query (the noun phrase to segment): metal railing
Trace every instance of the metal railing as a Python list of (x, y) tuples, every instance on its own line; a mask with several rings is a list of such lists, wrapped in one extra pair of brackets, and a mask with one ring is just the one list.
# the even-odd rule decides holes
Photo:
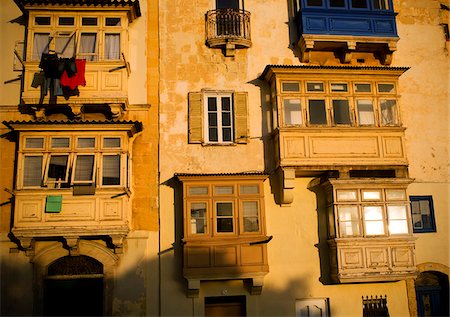
[(228, 9), (219, 9), (208, 11), (206, 15), (206, 41), (214, 39), (231, 39), (233, 38), (246, 40), (250, 41), (250, 12), (240, 9)]

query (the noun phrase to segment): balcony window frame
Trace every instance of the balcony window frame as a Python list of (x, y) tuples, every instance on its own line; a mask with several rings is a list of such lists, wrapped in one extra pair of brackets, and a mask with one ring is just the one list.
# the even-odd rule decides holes
[[(90, 185), (99, 188), (121, 188), (128, 187), (128, 180), (129, 168), (127, 162), (129, 156), (126, 149), (127, 145), (123, 133), (106, 133), (106, 135), (93, 135), (90, 131), (85, 135), (79, 131), (75, 132), (50, 134), (51, 133), (23, 133), (20, 140), (18, 161), (19, 159), (19, 169), (17, 175), (17, 187), (19, 190), (38, 189), (42, 190), (53, 189), (69, 189), (76, 185)], [(103, 184), (103, 157), (113, 155), (119, 156), (119, 163), (120, 179), (119, 184)], [(25, 185), (25, 158), (30, 156), (42, 158), (41, 169), (41, 181), (39, 185), (35, 185), (29, 186)], [(49, 176), (49, 168), (53, 156), (67, 156), (66, 170), (64, 179), (56, 180), (52, 180)], [(78, 181), (75, 177), (78, 159), (82, 156), (93, 156), (92, 176), (88, 179)], [(112, 137), (120, 139), (120, 147), (116, 148), (103, 148), (100, 138)], [(26, 143), (28, 139), (43, 139), (43, 148), (34, 148), (26, 147)], [(69, 138), (69, 147), (54, 147), (51, 141), (57, 138)], [(77, 141), (82, 138), (94, 138), (94, 147), (79, 147)]]
[[(288, 78), (279, 78), (277, 85), (276, 98), (272, 98), (272, 102), (273, 116), (271, 124), (274, 130), (278, 128), (274, 124), (276, 119), (281, 121), (281, 127), (371, 127), (375, 128), (384, 127), (402, 127), (399, 106), (399, 97), (397, 93), (398, 82), (384, 79), (380, 80), (366, 80), (346, 78), (319, 80), (312, 80), (308, 78), (299, 80)], [(302, 120), (301, 124), (292, 124), (287, 120), (285, 102), (290, 99), (296, 99), (300, 100), (300, 107)], [(310, 100), (325, 100), (326, 123), (311, 123)], [(334, 106), (336, 100), (346, 100), (348, 111), (348, 121), (342, 122), (337, 121), (338, 116), (335, 116)], [(290, 91), (283, 88), (283, 83), (299, 83), (300, 91)], [(317, 91), (308, 91), (307, 86), (316, 83), (323, 84), (323, 90)], [(368, 85), (370, 91), (356, 92), (356, 84)], [(393, 85), (391, 91), (380, 91), (379, 85)], [(332, 85), (346, 85), (346, 89), (341, 91), (335, 90)], [(389, 115), (387, 121), (383, 119), (387, 111)], [(275, 117), (279, 112), (280, 118)], [(385, 109), (386, 105), (390, 106)]]
[[(29, 50), (27, 54), (27, 60), (33, 62), (37, 62), (41, 59), (41, 54), (55, 51), (56, 42), (56, 38), (64, 37), (68, 33), (73, 34), (72, 40), (74, 41), (74, 49), (69, 52), (55, 52), (64, 57), (75, 57), (81, 59), (86, 59), (87, 62), (119, 62), (122, 58), (122, 54), (126, 48), (126, 43), (128, 26), (126, 13), (120, 13), (115, 14), (107, 13), (83, 13), (60, 14), (52, 13), (46, 15), (40, 14), (32, 15), (32, 24), (29, 29), (29, 34), (28, 38), (30, 43)], [(95, 51), (80, 52), (82, 45), (82, 34), (96, 34), (95, 39)], [(107, 54), (106, 39), (107, 35), (119, 35), (118, 44), (113, 46), (118, 47), (119, 51), (113, 55)], [(47, 44), (42, 50), (36, 51), (35, 34), (47, 34)], [(51, 23), (48, 25), (36, 25), (35, 17), (50, 17)], [(59, 25), (59, 18), (74, 18), (74, 25)], [(97, 18), (97, 25), (82, 25), (82, 18)], [(120, 18), (120, 25), (110, 26), (106, 25), (106, 18)], [(116, 43), (116, 40), (110, 43)]]
[[(219, 239), (238, 238), (261, 236), (265, 234), (264, 213), (264, 207), (263, 180), (221, 180), (217, 179), (209, 181), (205, 179), (194, 181), (184, 180), (184, 226), (184, 236), (188, 239), (215, 240)], [(204, 233), (192, 233), (191, 228), (191, 224), (193, 219), (191, 215), (191, 206), (196, 203), (205, 203), (207, 208), (205, 216), (207, 228)], [(230, 203), (232, 207), (232, 215), (227, 217), (232, 219), (233, 231), (227, 232), (219, 232), (217, 221), (221, 218), (217, 214), (217, 203)], [(245, 231), (244, 220), (244, 211), (243, 206), (244, 202), (257, 202), (258, 224), (258, 231)], [(214, 190), (214, 186), (230, 186), (234, 189), (232, 194), (217, 194)], [(241, 185), (248, 186), (257, 186), (258, 192), (253, 194), (241, 193), (240, 188)], [(193, 194), (189, 189), (197, 187), (203, 187), (208, 188), (208, 194)]]
[[(205, 113), (204, 116), (204, 135), (205, 143), (216, 144), (229, 144), (233, 143), (234, 138), (234, 103), (233, 94), (230, 92), (224, 92), (220, 93), (205, 93), (204, 104)], [(224, 113), (229, 113), (230, 117), (230, 125), (223, 125), (223, 117)], [(210, 110), (209, 107), (209, 102), (208, 102), (210, 98), (214, 98), (216, 101), (216, 110)], [(223, 103), (223, 98), (229, 98), (230, 104), (230, 110), (224, 110)], [(217, 140), (211, 140), (210, 130), (214, 128), (217, 129)], [(210, 114), (216, 114), (216, 126), (211, 125), (209, 121)], [(230, 129), (230, 136), (229, 140), (224, 140), (224, 129)]]

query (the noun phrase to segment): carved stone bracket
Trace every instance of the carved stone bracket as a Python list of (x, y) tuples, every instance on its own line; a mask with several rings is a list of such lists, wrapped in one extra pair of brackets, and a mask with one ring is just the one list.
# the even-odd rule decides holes
[(114, 249), (114, 253), (118, 254), (122, 254), (123, 252), (123, 243), (125, 236), (121, 235), (111, 235), (112, 242)]
[(264, 282), (264, 277), (254, 277), (256, 278), (252, 278), (252, 285), (250, 289), (250, 294), (253, 295), (259, 295), (261, 294)]
[(80, 119), (81, 118), (82, 110), (83, 105), (81, 104), (69, 104), (69, 108), (70, 107), (73, 114), (76, 119)]
[(122, 115), (124, 108), (123, 104), (121, 103), (110, 103), (109, 105), (111, 112), (112, 117), (115, 119), (120, 118)]
[(20, 238), (19, 238), (21, 246), (24, 250), (26, 255), (30, 257), (33, 257), (35, 254), (35, 241), (33, 238), (29, 237), (22, 237)]
[(295, 169), (291, 168), (287, 168), (283, 169), (280, 168), (278, 171), (280, 178), (280, 195), (281, 199), (280, 203), (283, 207), (283, 205), (288, 205), (292, 203), (294, 198), (295, 180)]
[(200, 284), (200, 280), (198, 279), (188, 279), (188, 284), (187, 297), (192, 298), (198, 297), (199, 296)]
[(65, 237), (65, 239), (67, 246), (70, 255), (73, 256), (79, 255), (79, 250), (78, 245), (79, 241), (79, 237)]

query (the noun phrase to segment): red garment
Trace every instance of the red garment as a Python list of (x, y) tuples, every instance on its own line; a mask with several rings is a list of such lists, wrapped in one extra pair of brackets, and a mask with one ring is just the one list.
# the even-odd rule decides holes
[(84, 86), (86, 85), (85, 74), (85, 70), (86, 60), (84, 59), (76, 59), (75, 62), (77, 71), (73, 77), (69, 77), (65, 69), (61, 77), (60, 83), (62, 86), (66, 86), (73, 90), (74, 89), (79, 85)]

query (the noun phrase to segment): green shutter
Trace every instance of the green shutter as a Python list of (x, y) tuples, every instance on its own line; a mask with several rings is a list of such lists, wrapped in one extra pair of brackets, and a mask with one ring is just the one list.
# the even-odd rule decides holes
[(189, 115), (188, 139), (189, 143), (203, 143), (203, 128), (202, 130), (203, 122), (203, 101), (202, 96), (204, 95), (200, 92), (191, 92), (188, 97), (189, 99), (189, 110), (188, 117)]
[(50, 196), (50, 195), (46, 197), (46, 205), (45, 212), (48, 213), (57, 213), (61, 212), (62, 206), (62, 195), (52, 196)]
[(248, 113), (247, 92), (235, 92), (234, 95), (234, 109), (235, 123), (234, 121), (235, 127), (235, 143), (247, 143), (248, 139)]

